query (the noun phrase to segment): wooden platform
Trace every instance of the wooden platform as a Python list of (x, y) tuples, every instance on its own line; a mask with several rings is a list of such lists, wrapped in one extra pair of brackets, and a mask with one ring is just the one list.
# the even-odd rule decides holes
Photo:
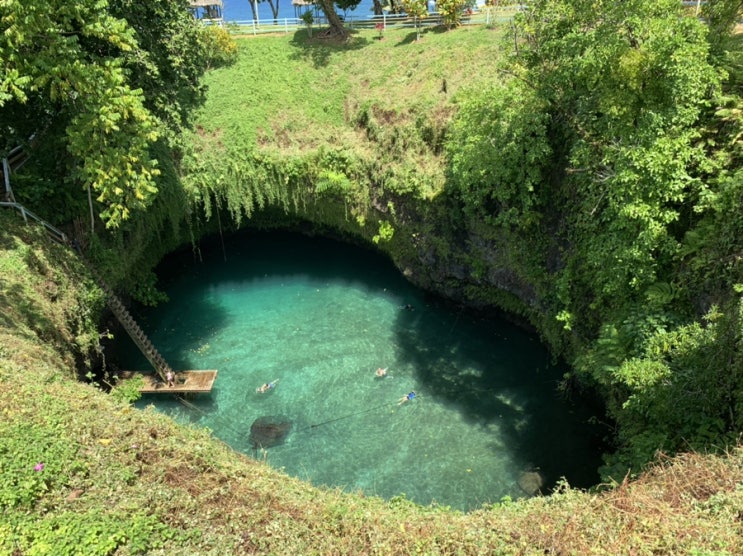
[(164, 394), (197, 393), (210, 392), (217, 377), (217, 370), (190, 370), (175, 372), (175, 382), (174, 386), (170, 387), (162, 381), (158, 375), (152, 372), (128, 371), (123, 371), (119, 377), (123, 380), (133, 379), (138, 376), (142, 377), (144, 381), (143, 386), (138, 390), (142, 393), (151, 394)]

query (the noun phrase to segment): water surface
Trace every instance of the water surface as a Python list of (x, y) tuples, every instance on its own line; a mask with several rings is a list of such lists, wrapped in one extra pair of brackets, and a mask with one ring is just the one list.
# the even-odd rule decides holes
[[(440, 302), (409, 285), (388, 260), (371, 251), (335, 242), (285, 233), (250, 233), (235, 235), (225, 246), (226, 260), (219, 244), (203, 249), (203, 263), (194, 263), (192, 255), (169, 257), (160, 274), (171, 301), (138, 317), (141, 325), (174, 369), (219, 369), (214, 392), (191, 399), (198, 412), (168, 398), (147, 395), (139, 405), (152, 404), (179, 420), (205, 426), (234, 448), (314, 484), (334, 486), (389, 498), (402, 495), (420, 504), (437, 503), (466, 511), (507, 497), (518, 498), (526, 495), (518, 482), (524, 471), (539, 470), (549, 485), (564, 475), (572, 485), (588, 487), (598, 479), (595, 471), (600, 463), (586, 411), (569, 405), (556, 391), (563, 369), (554, 365), (536, 338), (503, 320), (476, 317)], [(254, 449), (249, 440), (251, 423), (263, 416), (287, 417), (294, 425), (284, 444), (266, 450)], [(149, 366), (127, 338), (117, 344), (125, 367), (143, 369)], [(255, 393), (257, 386), (278, 379), (276, 387), (264, 394)], [(401, 405), (397, 402), (412, 390), (417, 397)], [(387, 378), (375, 377), (376, 368), (387, 368)]]

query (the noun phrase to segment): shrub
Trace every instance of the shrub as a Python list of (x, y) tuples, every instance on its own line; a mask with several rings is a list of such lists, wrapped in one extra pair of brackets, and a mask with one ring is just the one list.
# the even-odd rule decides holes
[(226, 29), (213, 25), (203, 27), (200, 38), (202, 47), (207, 61), (207, 66), (213, 68), (230, 65), (236, 61), (238, 52), (237, 44)]

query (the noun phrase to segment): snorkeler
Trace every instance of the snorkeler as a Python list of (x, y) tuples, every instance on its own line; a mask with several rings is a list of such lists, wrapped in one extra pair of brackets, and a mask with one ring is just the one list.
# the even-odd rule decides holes
[(379, 367), (375, 372), (375, 376), (381, 378), (383, 378), (387, 376), (387, 369), (389, 368), (383, 368)]
[(398, 405), (401, 405), (407, 402), (412, 400), (416, 397), (416, 393), (413, 391), (411, 391), (400, 399), (398, 402)]
[(278, 383), (279, 379), (276, 379), (268, 383), (264, 383), (261, 387), (256, 388), (256, 393), (262, 394), (274, 388), (275, 388), (276, 384)]

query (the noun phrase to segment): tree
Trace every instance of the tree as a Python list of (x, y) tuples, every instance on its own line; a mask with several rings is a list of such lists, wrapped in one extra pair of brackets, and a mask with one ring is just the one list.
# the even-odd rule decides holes
[(409, 16), (413, 17), (416, 31), (416, 41), (420, 40), (420, 19), (428, 15), (427, 5), (426, 0), (402, 0), (402, 6), (404, 10)]
[(324, 32), (326, 36), (331, 36), (343, 41), (347, 40), (349, 35), (342, 21), (335, 10), (333, 0), (315, 0), (323, 12), (329, 25), (328, 30)]
[(335, 0), (335, 4), (338, 8), (342, 10), (344, 14), (344, 19), (347, 15), (348, 10), (354, 11), (359, 5), (361, 0)]
[(312, 26), (314, 22), (314, 17), (311, 10), (307, 10), (300, 17), (303, 21), (307, 27), (308, 35), (309, 38), (312, 38)]
[(274, 22), (277, 23), (278, 14), (279, 10), (279, 0), (275, 0), (275, 6), (273, 0), (267, 0), (268, 2), (273, 15)]
[[(199, 79), (209, 61), (203, 55), (200, 29), (188, 12), (186, 0), (171, 2), (163, 0), (143, 3), (130, 0), (59, 2), (51, 0), (10, 0), (0, 3), (0, 55), (4, 63), (4, 71), (0, 76), (0, 101), (5, 149), (28, 141), (32, 136), (38, 156), (31, 159), (45, 160), (49, 165), (35, 168), (29, 162), (28, 171), (36, 170), (37, 182), (53, 182), (55, 189), (34, 192), (39, 199), (49, 199), (50, 206), (67, 197), (59, 190), (66, 184), (86, 188), (101, 206), (100, 216), (110, 228), (118, 226), (135, 210), (147, 206), (157, 192), (158, 163), (151, 153), (156, 141), (165, 140), (172, 145), (177, 144), (179, 133), (188, 123), (188, 114), (202, 100), (203, 90)], [(51, 171), (56, 179), (48, 180)]]
[(672, 262), (679, 243), (673, 230), (684, 201), (704, 194), (705, 182), (692, 177), (706, 157), (700, 141), (699, 119), (719, 90), (720, 74), (710, 64), (704, 26), (693, 17), (685, 17), (674, 0), (649, 3), (639, 0), (625, 2), (601, 1), (588, 6), (578, 0), (539, 0), (516, 21), (522, 41), (517, 59), (524, 72), (520, 74), (546, 102), (553, 121), (560, 123), (555, 150), (564, 154), (566, 164), (559, 189), (554, 192), (572, 220), (563, 230), (580, 263), (574, 269), (590, 282), (590, 291), (577, 292), (572, 278), (564, 282), (566, 301), (597, 309), (614, 306), (647, 289)]
[[(718, 68), (705, 23), (685, 13), (676, 0), (641, 1), (536, 0), (516, 18), (516, 46), (511, 74), (531, 88), (548, 116), (547, 136), (556, 165), (550, 173), (551, 226), (541, 236), (558, 238), (561, 259), (553, 276), (555, 313), (585, 348), (575, 367), (603, 392), (611, 417), (619, 424), (620, 466), (641, 465), (657, 449), (678, 450), (687, 442), (725, 442), (740, 424), (740, 313), (730, 283), (722, 286), (703, 269), (704, 261), (688, 256), (696, 250), (723, 267), (734, 268), (741, 241), (733, 239), (739, 227), (730, 217), (739, 208), (740, 196), (734, 181), (722, 179), (727, 160), (736, 157), (730, 140), (741, 131), (733, 102), (730, 110), (719, 110), (723, 72)], [(710, 310), (702, 323), (697, 316), (717, 300), (724, 309), (722, 318)], [(724, 112), (730, 120), (723, 127), (717, 119)], [(722, 186), (730, 189), (728, 201), (721, 193)], [(714, 133), (727, 126), (729, 133)], [(741, 276), (739, 267), (730, 275)]]
[(465, 213), (475, 220), (498, 226), (528, 229), (537, 224), (549, 196), (544, 194), (546, 179), (553, 161), (548, 135), (549, 118), (541, 99), (521, 82), (514, 79), (504, 84), (471, 93), (462, 104), (447, 141), (447, 153), (450, 163), (447, 173), (447, 193), (460, 199)]
[(372, 0), (372, 10), (374, 15), (381, 16), (386, 11), (387, 13), (396, 14), (403, 13), (402, 5), (400, 0), (385, 0), (384, 4), (382, 0)]
[(743, 12), (743, 0), (708, 0), (700, 4), (702, 11), (702, 15), (708, 23), (710, 29), (709, 38), (713, 48), (720, 48), (721, 44), (731, 35)]
[[(0, 5), (0, 52), (5, 65), (0, 92), (0, 109), (17, 110), (17, 105), (26, 105), (38, 115), (38, 133), (61, 117), (65, 120), (66, 147), (73, 159), (72, 176), (96, 194), (97, 200), (105, 206), (101, 216), (112, 226), (118, 225), (133, 208), (144, 206), (155, 192), (156, 162), (149, 157), (149, 147), (158, 137), (158, 120), (145, 108), (142, 90), (129, 86), (122, 56), (115, 55), (138, 50), (134, 31), (122, 20), (109, 15), (106, 4), (92, 0), (73, 3), (59, 3), (46, 0), (22, 1), (11, 0)], [(27, 139), (15, 136), (15, 140)]]
[(247, 0), (248, 4), (250, 7), (252, 14), (253, 18), (252, 16), (253, 21), (258, 21), (257, 4), (257, 0)]
[(201, 105), (204, 99), (205, 87), (199, 80), (213, 60), (220, 57), (220, 48), (237, 50), (231, 40), (218, 40), (218, 45), (213, 45), (213, 39), (220, 34), (219, 28), (198, 24), (188, 12), (188, 0), (150, 0), (143, 2), (136, 0), (108, 0), (110, 13), (116, 17), (126, 21), (134, 31), (138, 46), (137, 50), (122, 53), (125, 67), (129, 70), (128, 77), (133, 87), (143, 90), (146, 107), (164, 123), (168, 140), (173, 144), (178, 142), (184, 129), (189, 126), (190, 115), (195, 108)]
[(462, 11), (467, 1), (468, 0), (437, 0), (436, 4), (438, 13), (442, 16), (444, 26), (450, 29), (461, 25)]

